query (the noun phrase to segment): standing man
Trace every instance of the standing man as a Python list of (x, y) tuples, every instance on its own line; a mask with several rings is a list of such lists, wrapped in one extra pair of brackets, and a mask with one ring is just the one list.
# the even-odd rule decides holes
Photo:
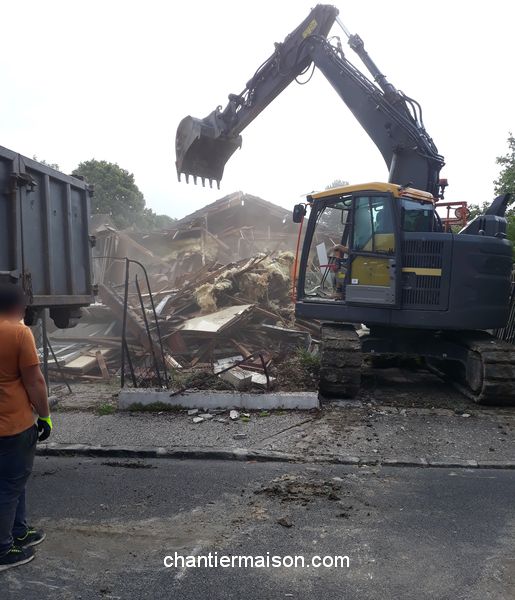
[(21, 322), (25, 311), (25, 298), (20, 288), (14, 285), (2, 285), (0, 289), (0, 571), (29, 562), (35, 556), (33, 547), (44, 540), (45, 534), (29, 526), (26, 519), (25, 496), (25, 486), (32, 470), (37, 440), (48, 439), (52, 428), (45, 381), (39, 366), (39, 358), (31, 330)]

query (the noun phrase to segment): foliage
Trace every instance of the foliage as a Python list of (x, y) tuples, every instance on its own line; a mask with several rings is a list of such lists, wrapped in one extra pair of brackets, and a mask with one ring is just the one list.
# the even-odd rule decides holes
[(279, 389), (283, 391), (297, 391), (302, 390), (309, 391), (313, 391), (317, 389), (318, 385), (320, 366), (320, 358), (318, 354), (314, 354), (307, 350), (302, 348), (297, 348), (294, 352), (288, 355), (280, 365), (277, 374), (277, 381)]
[(94, 193), (91, 205), (92, 213), (102, 213), (110, 216), (117, 227), (124, 228), (131, 226), (143, 212), (145, 207), (145, 198), (135, 183), (133, 174), (113, 163), (93, 159), (80, 163), (71, 175), (83, 177), (86, 181), (94, 186)]
[(157, 214), (149, 208), (145, 208), (140, 216), (139, 215), (134, 224), (139, 230), (148, 231), (159, 229), (164, 229), (172, 227), (176, 220), (168, 215), (161, 214)]
[(35, 155), (32, 156), (33, 160), (38, 162), (51, 168), (55, 170), (60, 171), (60, 168), (58, 164), (49, 162), (44, 159), (40, 159)]
[(166, 403), (160, 402), (156, 402), (148, 404), (135, 403), (130, 406), (130, 411), (133, 412), (181, 412), (186, 409), (180, 405), (171, 405)]
[(490, 204), (490, 202), (489, 201), (485, 201), (480, 205), (469, 205), (468, 207), (470, 214), (468, 220), (470, 221), (482, 214), (486, 211)]
[(104, 403), (97, 407), (97, 414), (101, 416), (105, 416), (110, 415), (116, 412), (116, 407), (112, 404), (108, 403)]
[(304, 348), (298, 347), (295, 353), (301, 367), (305, 369), (313, 374), (317, 375), (320, 368), (320, 356)]
[(509, 193), (515, 194), (515, 138), (510, 131), (508, 138), (508, 151), (505, 155), (497, 157), (496, 162), (501, 168), (498, 179), (494, 182), (496, 194)]
[(92, 159), (80, 163), (77, 168), (73, 171), (72, 175), (81, 177), (94, 186), (94, 193), (91, 205), (92, 213), (108, 214), (116, 226), (121, 229), (132, 227), (142, 230), (149, 230), (169, 227), (175, 221), (166, 215), (158, 215), (146, 206), (144, 195), (136, 185), (134, 175), (117, 164), (108, 162)]
[(349, 185), (349, 182), (342, 179), (335, 179), (328, 185), (327, 185), (325, 189), (328, 190), (333, 188), (346, 186)]
[[(515, 138), (510, 131), (507, 141), (508, 145), (508, 152), (504, 155), (496, 158), (496, 163), (502, 167), (498, 177), (494, 182), (494, 191), (496, 195), (507, 193), (511, 193), (515, 195)], [(506, 210), (507, 228), (507, 235), (511, 242), (515, 244), (515, 206), (513, 205)], [(479, 205), (471, 205), (468, 207), (470, 211), (470, 220), (481, 214), (483, 214), (490, 205), (490, 201), (486, 201)]]

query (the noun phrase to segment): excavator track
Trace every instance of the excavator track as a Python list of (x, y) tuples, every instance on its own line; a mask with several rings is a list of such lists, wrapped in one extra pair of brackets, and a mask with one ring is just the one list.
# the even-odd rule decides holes
[(362, 359), (361, 344), (355, 328), (351, 325), (331, 324), (323, 324), (321, 328), (321, 358), (319, 391), (322, 396), (333, 397), (352, 398), (357, 394), (360, 388)]
[(451, 377), (454, 386), (477, 404), (515, 406), (515, 346), (496, 338), (485, 332), (460, 332), (452, 335), (451, 340), (467, 349), (467, 360), (466, 365), (457, 379), (452, 376), (456, 372), (447, 370), (447, 375)]

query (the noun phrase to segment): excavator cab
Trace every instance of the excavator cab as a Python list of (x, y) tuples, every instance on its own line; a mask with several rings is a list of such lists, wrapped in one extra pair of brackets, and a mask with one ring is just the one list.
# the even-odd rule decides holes
[[(458, 233), (443, 230), (434, 199), (430, 193), (390, 183), (372, 183), (329, 190), (308, 196), (309, 213), (298, 271), (296, 317), (321, 321), (321, 353), (320, 390), (323, 395), (354, 396), (359, 388), (361, 363), (361, 353), (379, 355), (409, 355), (421, 357), (436, 371), (450, 377), (474, 401), (484, 403), (515, 403), (513, 348), (493, 338), (485, 330), (504, 327), (508, 316), (513, 247), (506, 238), (504, 213), (509, 200), (506, 196), (498, 197), (484, 215), (478, 217)], [(368, 332), (358, 336), (355, 329), (356, 324), (366, 324)]]
[(402, 231), (420, 231), (432, 232), (439, 229), (432, 196), (426, 193), (411, 191), (412, 195), (398, 196), (398, 187), (390, 184), (368, 184), (361, 186), (349, 186), (310, 196), (311, 213), (304, 241), (305, 252), (301, 260), (300, 281), (302, 285), (301, 294), (307, 299), (333, 300), (337, 302), (384, 307), (398, 307), (400, 296), (399, 279), (402, 273), (401, 241)]

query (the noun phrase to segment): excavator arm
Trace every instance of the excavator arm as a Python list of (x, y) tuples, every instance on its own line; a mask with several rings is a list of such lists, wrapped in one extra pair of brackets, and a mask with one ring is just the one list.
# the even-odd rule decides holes
[(191, 174), (196, 184), (197, 177), (201, 177), (203, 185), (207, 178), (212, 185), (212, 180), (220, 181), (227, 161), (241, 145), (241, 132), (297, 77), (310, 66), (312, 60), (307, 51), (304, 41), (312, 35), (327, 36), (339, 12), (335, 7), (327, 5), (317, 5), (303, 22), (280, 43), (275, 44), (275, 51), (256, 71), (240, 94), (230, 94), (228, 104), (223, 108), (219, 106), (203, 120), (189, 116), (184, 118), (179, 125), (176, 136), (176, 165), (179, 178), (181, 173), (185, 173), (187, 183)]
[[(317, 5), (302, 23), (280, 44), (276, 44), (275, 52), (260, 66), (241, 94), (229, 96), (229, 102), (225, 108), (219, 107), (203, 120), (188, 116), (179, 123), (176, 139), (176, 164), (178, 176), (185, 173), (187, 182), (191, 174), (196, 182), (198, 176), (203, 183), (221, 180), (226, 162), (241, 144), (241, 131), (278, 95), (313, 63), (325, 76), (379, 149), (388, 167), (390, 182), (412, 186), (438, 195), (439, 172), (444, 164), (443, 158), (424, 128), (420, 106), (389, 83), (367, 53), (359, 36), (350, 34), (339, 21), (337, 8), (327, 5)], [(341, 25), (352, 49), (357, 53), (373, 77), (375, 84), (362, 73), (346, 58), (339, 39), (333, 44), (326, 38), (335, 20)]]

